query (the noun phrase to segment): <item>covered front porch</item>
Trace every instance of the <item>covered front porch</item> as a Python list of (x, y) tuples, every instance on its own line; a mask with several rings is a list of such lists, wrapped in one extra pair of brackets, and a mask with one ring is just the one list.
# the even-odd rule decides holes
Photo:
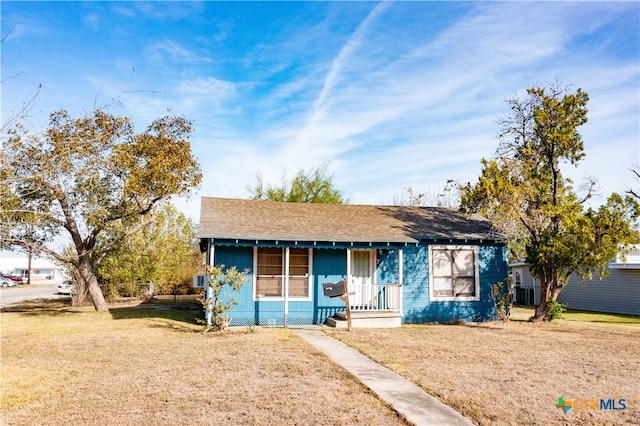
[[(381, 328), (400, 327), (402, 315), (402, 286), (399, 284), (375, 284), (371, 285), (359, 284), (352, 284), (348, 289), (348, 298), (344, 298), (345, 302), (349, 303), (351, 319), (351, 326), (357, 328)], [(326, 322), (327, 326), (338, 328), (348, 328), (348, 323), (347, 310), (345, 305), (345, 310), (336, 312), (336, 314), (328, 318)]]
[(344, 287), (345, 294), (341, 297), (345, 304), (345, 309), (328, 318), (325, 325), (338, 328), (348, 328), (348, 313), (351, 317), (351, 326), (357, 328), (375, 328), (400, 327), (402, 319), (403, 249), (398, 248), (394, 250), (356, 249), (347, 249), (347, 274), (340, 284)]

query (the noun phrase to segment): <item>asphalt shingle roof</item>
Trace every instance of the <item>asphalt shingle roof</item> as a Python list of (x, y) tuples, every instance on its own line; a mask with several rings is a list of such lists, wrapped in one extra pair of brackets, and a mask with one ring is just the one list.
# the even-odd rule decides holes
[(414, 243), (420, 240), (452, 238), (459, 240), (499, 240), (503, 237), (494, 230), (490, 221), (478, 215), (468, 217), (452, 208), (395, 206), (353, 205), (347, 204), (341, 205), (279, 202), (207, 197), (202, 197), (199, 234), (200, 238), (259, 240), (345, 242), (373, 242)]

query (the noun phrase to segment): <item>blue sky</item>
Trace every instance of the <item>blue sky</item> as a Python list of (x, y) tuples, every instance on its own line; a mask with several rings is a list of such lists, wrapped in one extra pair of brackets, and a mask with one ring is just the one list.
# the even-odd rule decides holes
[(352, 203), (369, 204), (390, 203), (409, 186), (418, 192), (435, 193), (449, 178), (475, 182), (480, 172), (480, 158), (495, 156), (497, 119), (509, 111), (504, 99), (524, 92), (528, 86), (558, 81), (589, 92), (589, 122), (581, 128), (587, 155), (578, 168), (565, 167), (566, 174), (578, 181), (588, 175), (598, 179), (603, 197), (640, 185), (628, 169), (640, 166), (640, 2), (98, 2), (1, 2), (2, 36), (9, 34), (2, 44), (2, 113), (4, 117), (41, 88), (28, 124), (36, 129), (44, 127), (52, 110), (66, 109), (76, 116), (119, 97), (111, 112), (132, 117), (139, 131), (169, 110), (193, 119), (192, 149), (203, 167), (203, 188), (189, 201), (180, 200), (175, 203), (197, 222), (199, 214), (199, 195), (245, 198), (259, 171), (266, 182), (280, 182), (281, 177), (328, 162), (337, 187), (344, 191)]

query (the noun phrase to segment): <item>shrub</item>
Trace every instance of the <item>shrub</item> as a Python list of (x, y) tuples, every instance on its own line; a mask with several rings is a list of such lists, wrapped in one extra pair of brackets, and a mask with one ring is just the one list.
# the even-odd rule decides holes
[(563, 318), (563, 314), (566, 310), (566, 305), (563, 304), (556, 301), (553, 301), (549, 302), (550, 309), (549, 307), (548, 317), (552, 322), (554, 320)]
[(491, 289), (491, 296), (496, 312), (496, 319), (507, 322), (509, 319), (512, 305), (511, 286), (511, 282), (509, 278), (504, 282), (498, 282), (493, 285)]
[(201, 321), (204, 325), (203, 332), (214, 331), (222, 331), (230, 324), (231, 318), (226, 314), (232, 307), (238, 303), (237, 295), (222, 292), (232, 290), (236, 293), (239, 291), (247, 279), (246, 276), (247, 272), (240, 272), (234, 267), (225, 270), (224, 264), (218, 266), (208, 266), (206, 273), (208, 277), (208, 290), (205, 297), (198, 299), (203, 305), (205, 311), (206, 321)]

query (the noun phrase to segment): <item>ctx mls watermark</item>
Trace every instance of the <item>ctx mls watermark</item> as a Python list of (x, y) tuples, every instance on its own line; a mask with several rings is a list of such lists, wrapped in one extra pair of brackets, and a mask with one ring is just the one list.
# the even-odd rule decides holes
[(577, 411), (598, 411), (602, 410), (621, 411), (627, 409), (627, 404), (625, 399), (620, 399), (602, 398), (598, 399), (592, 398), (578, 398), (570, 400), (564, 399), (561, 395), (555, 405), (555, 407), (563, 411), (566, 416), (572, 408)]

